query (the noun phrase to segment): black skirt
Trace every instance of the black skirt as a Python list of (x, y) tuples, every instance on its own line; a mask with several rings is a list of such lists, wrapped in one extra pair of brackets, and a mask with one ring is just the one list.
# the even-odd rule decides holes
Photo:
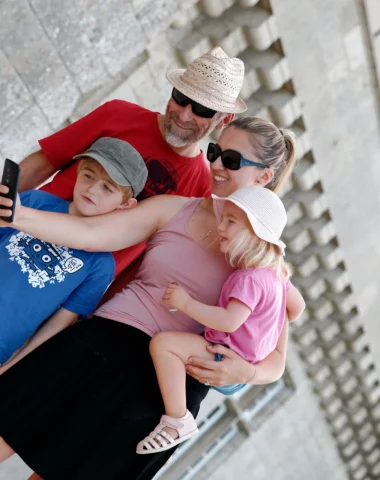
[[(174, 449), (151, 455), (139, 455), (135, 453), (137, 443), (150, 433), (157, 424), (164, 409), (149, 351), (150, 337), (139, 330), (115, 321), (95, 317), (68, 328), (45, 343), (26, 357), (0, 377), (0, 434), (31, 468), (46, 480), (151, 480), (166, 461), (173, 454)], [(198, 413), (200, 404), (207, 394), (208, 387), (187, 376), (187, 406), (195, 417)]]

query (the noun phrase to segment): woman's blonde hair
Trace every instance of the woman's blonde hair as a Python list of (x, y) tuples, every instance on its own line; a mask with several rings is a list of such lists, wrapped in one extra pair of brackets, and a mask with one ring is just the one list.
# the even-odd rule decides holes
[(256, 154), (257, 160), (273, 169), (274, 175), (270, 183), (266, 187), (275, 192), (281, 188), (288, 178), (292, 171), (296, 161), (295, 154), (296, 139), (294, 133), (288, 129), (279, 128), (271, 122), (261, 118), (248, 116), (235, 119), (225, 128), (232, 127), (246, 131), (250, 134), (250, 140)]
[(133, 191), (132, 187), (128, 186), (122, 186), (116, 183), (110, 176), (101, 164), (94, 159), (90, 158), (87, 158), (80, 161), (78, 167), (77, 171), (78, 173), (86, 166), (92, 165), (97, 167), (102, 170), (102, 178), (114, 184), (122, 194), (123, 196), (122, 204), (126, 202), (133, 197)]
[(258, 237), (251, 227), (247, 227), (240, 231), (227, 248), (226, 255), (227, 260), (233, 268), (243, 269), (250, 268), (268, 268), (273, 269), (278, 279), (282, 282), (287, 281), (290, 277), (292, 272), (290, 267), (285, 261), (279, 247)]

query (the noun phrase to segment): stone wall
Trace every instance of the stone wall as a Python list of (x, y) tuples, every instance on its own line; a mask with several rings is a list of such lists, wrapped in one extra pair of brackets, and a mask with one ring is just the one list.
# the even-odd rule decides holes
[[(124, 98), (156, 110), (163, 110), (170, 91), (163, 72), (172, 65), (184, 65), (218, 43), (231, 55), (240, 56), (246, 63), (246, 78), (242, 93), (249, 107), (248, 113), (262, 116), (297, 131), (299, 164), (284, 196), (289, 215), (289, 227), (285, 235), (288, 246), (288, 256), (295, 265), (295, 281), (307, 299), (308, 311), (293, 328), (289, 369), (296, 387), (294, 395), (256, 432), (213, 474), (215, 478), (230, 478), (237, 474), (243, 479), (313, 479), (356, 480), (378, 478), (380, 453), (379, 445), (380, 391), (376, 366), (380, 363), (379, 270), (380, 251), (377, 244), (379, 218), (379, 142), (377, 89), (372, 69), (372, 53), (367, 44), (367, 28), (360, 2), (315, 0), (208, 0), (181, 2), (182, 11), (174, 1), (86, 2), (64, 6), (64, 2), (29, 0), (13, 4), (0, 2), (0, 17), (4, 26), (0, 32), (0, 95), (0, 153), (19, 159), (36, 146), (37, 139), (74, 120), (109, 98)], [(0, 479), (10, 480), (3, 465), (0, 469)], [(16, 23), (21, 26), (16, 35), (11, 27)]]
[[(132, 72), (142, 59), (150, 59), (146, 81), (153, 84), (155, 77), (162, 76), (162, 66), (154, 54), (150, 55), (146, 49), (154, 39), (172, 23), (179, 12), (177, 0), (132, 0), (117, 0), (66, 2), (59, 0), (0, 1), (0, 155), (20, 160), (28, 153), (37, 147), (37, 139), (50, 134), (68, 121), (78, 104), (99, 91), (101, 99)], [(195, 4), (194, 0), (181, 0), (182, 9)], [(174, 64), (176, 60), (169, 56), (167, 60)]]

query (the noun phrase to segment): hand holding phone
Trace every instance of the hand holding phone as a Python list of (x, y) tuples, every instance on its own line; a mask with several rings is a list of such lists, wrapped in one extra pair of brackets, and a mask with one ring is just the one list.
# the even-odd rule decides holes
[(18, 164), (7, 158), (5, 161), (1, 184), (9, 188), (8, 193), (0, 193), (0, 197), (6, 198), (12, 200), (13, 202), (12, 206), (9, 206), (2, 204), (2, 199), (0, 198), (0, 209), (7, 209), (11, 211), (11, 216), (0, 216), (2, 220), (9, 223), (13, 222), (14, 218), (15, 210), (17, 202), (17, 194), (20, 175), (20, 168)]

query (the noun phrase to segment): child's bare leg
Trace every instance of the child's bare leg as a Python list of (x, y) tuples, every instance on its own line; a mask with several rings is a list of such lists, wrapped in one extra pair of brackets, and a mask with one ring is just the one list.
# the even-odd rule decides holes
[[(165, 413), (169, 416), (176, 418), (182, 418), (186, 413), (186, 375), (185, 364), (190, 356), (197, 356), (209, 359), (214, 359), (214, 355), (210, 353), (206, 350), (206, 346), (211, 344), (203, 337), (192, 333), (172, 332), (162, 332), (154, 336), (150, 344), (150, 351), (156, 371), (157, 377), (165, 407)], [(174, 430), (169, 428), (164, 429), (174, 438), (178, 437), (178, 433)]]
[(2, 437), (0, 437), (0, 463), (4, 462), (6, 460), (12, 456), (15, 453), (13, 449), (6, 443)]

